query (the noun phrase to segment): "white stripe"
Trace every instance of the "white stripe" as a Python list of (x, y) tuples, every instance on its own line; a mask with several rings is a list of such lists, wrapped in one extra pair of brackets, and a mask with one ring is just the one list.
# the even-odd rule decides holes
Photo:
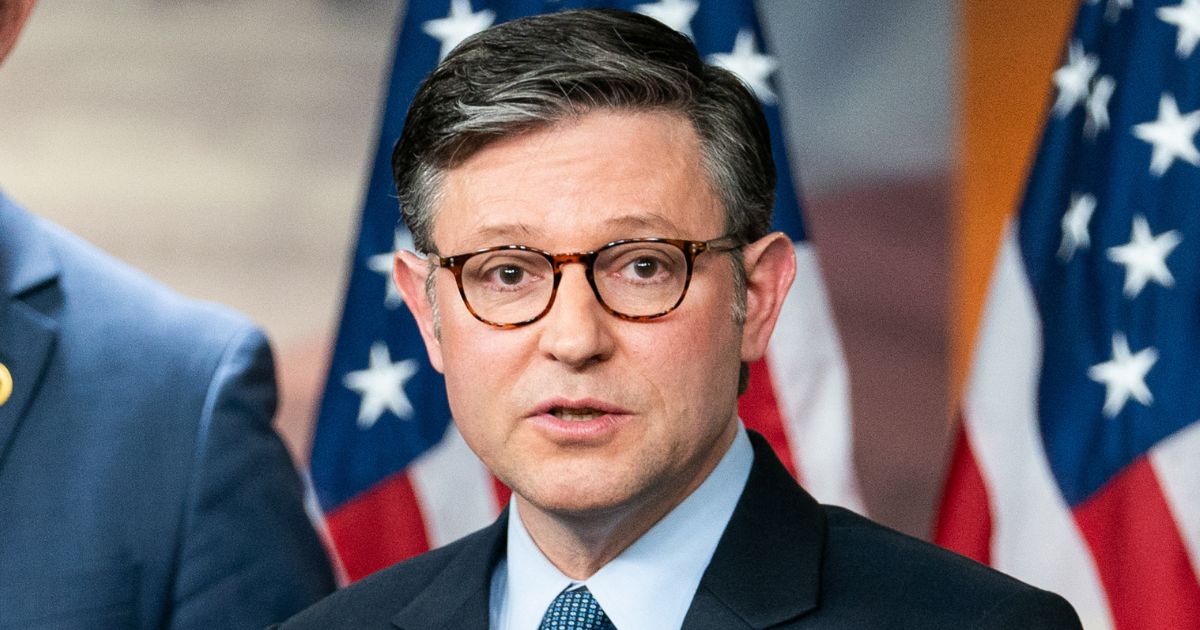
[(973, 369), (964, 403), (967, 434), (988, 490), (993, 518), (992, 562), (995, 567), (1022, 580), (1063, 595), (1073, 604), (1088, 630), (1112, 629), (1113, 623), (1093, 560), (1051, 473), (1042, 445), (1037, 419), (1037, 385), (1041, 359), (1040, 324), (1032, 294), (1011, 228), (1003, 239), (988, 299)]
[(491, 523), (498, 512), (496, 496), (489, 471), (467, 445), (452, 423), (442, 440), (416, 460), (407, 470), (420, 506), (431, 548), (443, 546)]
[(800, 477), (807, 490), (821, 502), (840, 505), (859, 512), (865, 512), (854, 470), (853, 441), (847, 370), (814, 252), (806, 243), (796, 243), (797, 276), (784, 303), (769, 348), (767, 357), (790, 446)]
[(315, 488), (311, 478), (310, 470), (306, 468), (299, 472), (304, 489), (303, 503), (306, 514), (318, 535), (324, 547), (328, 558), (333, 566), (336, 581), (339, 586), (344, 586), (350, 583), (348, 575), (343, 564), (339, 553), (316, 495)]
[(1150, 453), (1151, 464), (1155, 471), (1191, 559), (1193, 570), (1200, 580), (1200, 455), (1200, 421), (1197, 421), (1155, 446)]

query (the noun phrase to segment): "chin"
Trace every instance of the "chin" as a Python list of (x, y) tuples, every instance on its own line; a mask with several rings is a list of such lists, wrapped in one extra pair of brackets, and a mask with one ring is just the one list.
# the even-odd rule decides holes
[(631, 501), (627, 498), (600, 497), (576, 495), (546, 502), (528, 502), (539, 511), (565, 524), (572, 524), (584, 531), (597, 526), (605, 529), (614, 525), (632, 522), (640, 519), (629, 517), (637, 513), (631, 509)]
[(549, 471), (540, 471), (535, 478), (516, 481), (513, 490), (534, 507), (541, 511), (563, 517), (590, 517), (620, 511), (630, 506), (639, 494), (632, 484), (623, 482), (600, 470), (593, 473), (577, 474), (583, 471), (577, 471), (573, 474)]

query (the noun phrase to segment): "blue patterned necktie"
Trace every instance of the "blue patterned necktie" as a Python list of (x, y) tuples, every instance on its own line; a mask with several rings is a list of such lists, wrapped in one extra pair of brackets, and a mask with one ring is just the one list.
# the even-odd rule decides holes
[(616, 630), (606, 613), (585, 587), (574, 590), (565, 590), (554, 599), (547, 610), (539, 626), (539, 630)]

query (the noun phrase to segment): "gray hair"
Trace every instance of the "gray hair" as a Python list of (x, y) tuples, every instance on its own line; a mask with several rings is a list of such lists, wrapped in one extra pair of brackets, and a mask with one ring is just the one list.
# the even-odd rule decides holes
[[(446, 171), (464, 162), (489, 143), (599, 110), (657, 111), (682, 114), (694, 127), (700, 140), (703, 166), (724, 208), (726, 233), (750, 244), (770, 231), (776, 179), (767, 123), (756, 98), (734, 73), (704, 62), (691, 40), (652, 18), (616, 10), (601, 9), (558, 12), (511, 21), (478, 33), (457, 46), (424, 81), (413, 99), (401, 136), (392, 154), (392, 165), (403, 216), (418, 251), (433, 252), (432, 225)], [(745, 274), (740, 255), (735, 252), (736, 320), (745, 319)]]
[(636, 14), (604, 9), (567, 11), (516, 20), (490, 28), (463, 41), (424, 81), (413, 100), (401, 136), (393, 152), (392, 164), (404, 219), (420, 251), (433, 251), (431, 224), (444, 172), (462, 163), (490, 142), (601, 109), (675, 112), (684, 115), (693, 125), (701, 141), (704, 165), (724, 206), (727, 231), (748, 244), (769, 232), (776, 178), (767, 124), (756, 98), (734, 73), (705, 63), (690, 40), (655, 20)]

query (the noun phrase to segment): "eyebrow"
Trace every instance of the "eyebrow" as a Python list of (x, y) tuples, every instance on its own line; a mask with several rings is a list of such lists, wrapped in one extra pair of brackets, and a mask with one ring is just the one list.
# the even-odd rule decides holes
[(486, 243), (493, 240), (507, 239), (508, 241), (517, 242), (534, 238), (536, 231), (529, 225), (522, 223), (502, 223), (484, 226), (472, 231), (468, 243), (474, 243), (471, 248), (475, 249), (486, 246), (479, 243)]
[(605, 227), (609, 229), (644, 230), (655, 230), (660, 232), (667, 231), (654, 236), (681, 236), (681, 230), (672, 220), (658, 213), (652, 212), (638, 212), (640, 213), (615, 217), (604, 222)]
[[(674, 221), (658, 213), (652, 212), (640, 212), (611, 218), (600, 224), (603, 230), (610, 233), (615, 238), (628, 238), (648, 236), (679, 237), (682, 233)], [(501, 223), (482, 226), (472, 231), (466, 249), (478, 249), (500, 242), (525, 244), (535, 239), (542, 234), (541, 230), (525, 223)]]

